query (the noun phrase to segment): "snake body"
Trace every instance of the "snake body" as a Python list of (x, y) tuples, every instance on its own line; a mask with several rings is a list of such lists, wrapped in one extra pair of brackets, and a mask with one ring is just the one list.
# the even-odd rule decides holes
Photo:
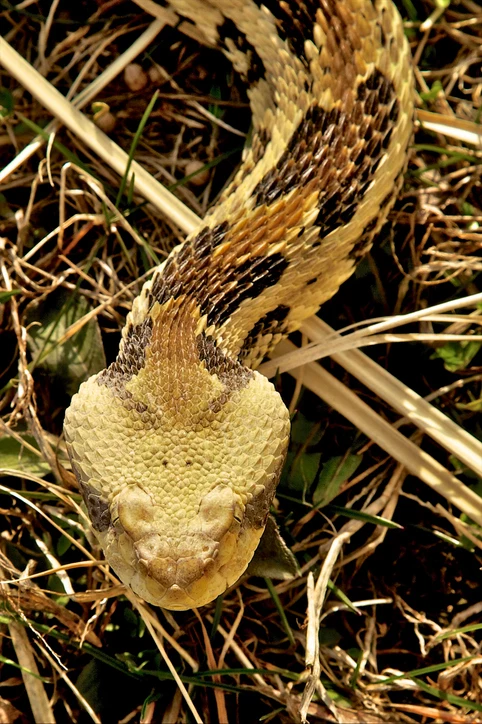
[(412, 129), (413, 89), (409, 50), (398, 11), (390, 0), (174, 0), (171, 4), (179, 14), (197, 24), (209, 43), (220, 45), (238, 71), (249, 79), (254, 137), (237, 175), (198, 229), (157, 269), (134, 303), (124, 328), (118, 358), (110, 367), (83, 383), (65, 416), (65, 434), (72, 463), (95, 532), (109, 562), (124, 583), (149, 602), (170, 609), (187, 609), (208, 603), (239, 579), (252, 557), (263, 532), (284, 459), (289, 435), (289, 415), (274, 387), (254, 369), (271, 349), (332, 295), (352, 271), (386, 218), (402, 181)]

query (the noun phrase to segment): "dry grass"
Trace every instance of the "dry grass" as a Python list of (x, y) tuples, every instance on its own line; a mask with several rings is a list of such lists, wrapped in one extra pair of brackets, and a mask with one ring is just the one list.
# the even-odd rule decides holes
[[(62, 441), (62, 415), (78, 382), (115, 355), (125, 314), (152, 268), (196, 221), (204, 213), (237, 165), (250, 118), (244, 88), (217, 51), (200, 46), (187, 26), (174, 30), (170, 14), (155, 22), (131, 2), (79, 2), (70, 8), (58, 2), (25, 0), (15, 6), (0, 0), (3, 38), (64, 95), (107, 130), (111, 139), (128, 153), (137, 138), (135, 180), (122, 186), (111, 148), (103, 161), (89, 128), (80, 137), (53, 120), (45, 94), (40, 102), (0, 67), (0, 104), (3, 108), (0, 172), (0, 505), (4, 519), (0, 548), (3, 605), (0, 614), (0, 721), (209, 722), (293, 721), (386, 722), (482, 722), (480, 590), (482, 504), (479, 497), (481, 384), (478, 274), (481, 267), (481, 7), (469, 0), (449, 4), (406, 0), (400, 3), (415, 61), (420, 115), (404, 191), (372, 254), (323, 310), (323, 318), (337, 330), (381, 318), (390, 320), (368, 331), (385, 338), (369, 349), (370, 361), (353, 348), (363, 335), (322, 344), (335, 357), (322, 368), (313, 363), (276, 378), (277, 385), (295, 416), (292, 445), (276, 504), (276, 517), (303, 570), (298, 579), (277, 585), (254, 577), (202, 611), (173, 614), (150, 608), (125, 591), (105, 563), (91, 535)], [(142, 67), (139, 91), (130, 90), (119, 65), (137, 60)], [(168, 202), (149, 175), (172, 187), (183, 204), (171, 204), (167, 220), (157, 210)], [(322, 336), (320, 325), (311, 320), (304, 330), (314, 341)], [(392, 316), (411, 315), (400, 333)], [(155, 92), (158, 97), (146, 121), (145, 112)], [(377, 363), (394, 376), (385, 379)]]

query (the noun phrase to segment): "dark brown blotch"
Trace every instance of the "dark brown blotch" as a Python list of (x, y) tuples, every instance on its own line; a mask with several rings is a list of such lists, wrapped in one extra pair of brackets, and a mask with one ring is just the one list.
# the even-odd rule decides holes
[(372, 243), (379, 220), (378, 217), (374, 217), (365, 227), (363, 231), (351, 249), (349, 254), (349, 258), (356, 262), (363, 257), (370, 247)]
[(225, 269), (222, 286), (215, 304), (209, 295), (205, 295), (203, 299), (200, 299), (201, 313), (208, 315), (208, 326), (212, 324), (220, 326), (237, 310), (244, 300), (256, 298), (268, 288), (278, 283), (289, 264), (288, 260), (279, 252), (268, 256), (255, 256), (237, 265)]
[(98, 385), (111, 388), (116, 396), (120, 398), (127, 409), (136, 409), (140, 414), (148, 409), (144, 404), (133, 400), (131, 393), (125, 389), (125, 385), (130, 379), (138, 374), (140, 370), (144, 368), (146, 363), (146, 350), (151, 340), (152, 334), (152, 321), (148, 316), (143, 322), (137, 325), (130, 325), (116, 361), (100, 373), (96, 381)]
[(274, 472), (262, 491), (256, 495), (247, 503), (244, 517), (242, 525), (243, 528), (251, 528), (258, 529), (265, 526), (268, 516), (271, 503), (274, 496), (281, 472), (283, 467), (284, 459), (282, 459), (278, 467)]
[(216, 342), (212, 337), (202, 334), (197, 337), (197, 348), (200, 361), (204, 362), (206, 368), (209, 373), (218, 377), (223, 386), (222, 392), (214, 399), (210, 401), (209, 406), (212, 412), (216, 413), (219, 412), (229, 399), (232, 393), (237, 390), (244, 388), (254, 376), (254, 372), (239, 362), (228, 357), (218, 348)]
[(241, 359), (245, 358), (249, 354), (250, 350), (257, 346), (261, 338), (268, 334), (274, 335), (280, 333), (284, 333), (286, 329), (285, 322), (291, 310), (290, 306), (284, 305), (279, 305), (259, 319), (248, 333), (243, 343), (239, 357)]
[(313, 28), (317, 10), (320, 8), (320, 0), (299, 0), (289, 3), (276, 0), (255, 0), (256, 4), (266, 6), (274, 17), (276, 24), (278, 33), (282, 40), (286, 41), (289, 49), (295, 55), (301, 60), (305, 67), (310, 66), (305, 56), (305, 40), (313, 37)]
[(255, 205), (270, 204), (292, 191), (308, 184), (319, 174), (327, 154), (324, 149), (328, 147), (330, 139), (341, 121), (339, 108), (335, 108), (327, 112), (317, 105), (313, 105), (307, 111), (302, 121), (290, 140), (287, 147), (274, 168), (267, 172), (254, 189)]
[(271, 135), (269, 129), (261, 128), (254, 134), (252, 142), (251, 150), (253, 162), (255, 165), (261, 159), (266, 151), (266, 148), (271, 139)]
[(181, 294), (191, 294), (199, 284), (199, 278), (204, 275), (211, 262), (212, 252), (224, 241), (229, 230), (229, 223), (225, 221), (212, 228), (206, 227), (199, 232), (196, 236), (182, 246), (179, 251), (168, 258), (161, 272), (154, 277), (148, 297), (148, 305), (150, 310), (156, 301), (160, 305), (165, 304), (169, 299), (177, 297)]
[(379, 164), (390, 143), (391, 135), (389, 119), (396, 114), (395, 108), (398, 104), (392, 82), (376, 68), (366, 80), (360, 83), (357, 92), (357, 99), (327, 111), (316, 105), (310, 107), (275, 167), (266, 173), (254, 190), (255, 206), (272, 204), (295, 189), (302, 195), (303, 188), (315, 180), (319, 181), (318, 214), (314, 225), (320, 226), (320, 236), (325, 237), (341, 225), (349, 223), (354, 217), (360, 201), (374, 177)]
[[(192, 248), (193, 254), (198, 261), (209, 258), (212, 253), (225, 239), (229, 226), (228, 222), (226, 220), (213, 228), (205, 228), (191, 241), (190, 245)], [(180, 266), (182, 263), (182, 258), (179, 264)], [(179, 255), (181, 257), (181, 251)]]
[(245, 34), (243, 34), (232, 20), (225, 18), (222, 24), (217, 27), (220, 48), (227, 49), (226, 40), (230, 39), (234, 44), (248, 59), (248, 70), (245, 77), (246, 80), (251, 86), (267, 74), (262, 60), (255, 48), (247, 39)]
[(80, 482), (81, 491), (93, 529), (98, 532), (103, 532), (109, 528), (111, 524), (111, 520), (110, 507), (108, 502), (97, 489), (81, 481)]

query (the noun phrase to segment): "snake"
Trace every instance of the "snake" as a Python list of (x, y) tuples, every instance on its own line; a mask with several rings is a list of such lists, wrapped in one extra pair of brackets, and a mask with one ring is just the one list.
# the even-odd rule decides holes
[(65, 414), (65, 440), (93, 530), (107, 561), (123, 583), (148, 603), (172, 610), (187, 610), (206, 605), (241, 579), (254, 555), (266, 527), (288, 445), (291, 420), (286, 407), (272, 383), (255, 369), (282, 339), (294, 331), (326, 301), (352, 273), (382, 227), (402, 185), (413, 128), (414, 86), (410, 51), (398, 10), (391, 0), (172, 0), (170, 6), (184, 21), (195, 25), (209, 44), (220, 48), (247, 82), (253, 129), (238, 171), (196, 230), (159, 265), (134, 302), (124, 325), (118, 357), (110, 366), (83, 382)]

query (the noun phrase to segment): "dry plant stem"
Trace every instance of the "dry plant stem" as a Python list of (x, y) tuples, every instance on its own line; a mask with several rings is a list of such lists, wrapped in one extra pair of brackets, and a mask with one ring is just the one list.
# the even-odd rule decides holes
[[(164, 27), (165, 23), (156, 19), (148, 27), (126, 51), (115, 59), (111, 65), (107, 68), (87, 86), (72, 100), (72, 104), (79, 109), (83, 108), (90, 101), (118, 75), (122, 72), (127, 65), (131, 62), (142, 52)], [(0, 172), (0, 184), (4, 181), (43, 146), (46, 139), (42, 136), (38, 136), (30, 143), (8, 164)], [(55, 133), (59, 125), (58, 121), (52, 121), (44, 128), (47, 134)]]
[(196, 724), (203, 724), (203, 721), (199, 715), (190, 696), (178, 674), (167, 653), (152, 624), (150, 615), (146, 615), (147, 607), (135, 594), (128, 590), (124, 593), (133, 606), (136, 608), (143, 619), (161, 655), (168, 667), (188, 706), (194, 718)]
[[(37, 546), (48, 561), (56, 570), (56, 574), (66, 594), (70, 596), (74, 596), (75, 592), (73, 588), (69, 577), (65, 570), (60, 563), (50, 551), (49, 548), (42, 539), (32, 534), (35, 540)], [(21, 576), (22, 580), (28, 576)]]
[[(460, 325), (453, 322), (462, 322), (465, 330), (470, 324), (480, 324), (481, 316), (477, 310), (467, 315), (455, 315), (452, 311), (464, 307), (476, 307), (482, 303), (482, 293), (477, 293), (409, 313), (393, 315), (380, 321), (368, 320), (336, 331), (324, 323), (318, 324), (314, 323), (310, 337), (316, 341), (280, 359), (263, 363), (259, 369), (265, 376), (271, 376), (278, 372), (289, 371), (305, 363), (318, 360), (325, 356), (334, 356), (339, 353), (346, 352), (355, 347), (381, 341), (447, 341), (456, 339), (462, 341), (480, 341), (480, 335), (456, 335), (451, 332), (460, 332)], [(443, 322), (449, 324), (444, 333), (430, 334), (415, 333), (392, 335), (383, 335), (378, 333), (411, 323), (422, 322)], [(311, 319), (303, 324), (302, 330), (309, 327)], [(399, 382), (401, 392), (404, 386)]]
[[(482, 504), (479, 496), (449, 473), (443, 466), (387, 423), (345, 386), (318, 364), (312, 363), (304, 369), (304, 385), (346, 417), (371, 439), (406, 467), (410, 471), (469, 516), (482, 527)], [(276, 352), (281, 354), (296, 348), (291, 342), (284, 340), (278, 346)], [(299, 373), (296, 369), (293, 374), (296, 378)]]
[(165, 24), (176, 27), (185, 35), (195, 40), (200, 44), (209, 45), (209, 43), (198, 27), (189, 21), (182, 18), (172, 10), (163, 7), (153, 0), (133, 0), (137, 5), (147, 13), (160, 20)]
[[(410, 388), (405, 385), (359, 350), (350, 350), (343, 353), (331, 355), (334, 360), (411, 422), (429, 435), (480, 476), (482, 476), (482, 444), (475, 438), (426, 401)], [(332, 328), (320, 319), (313, 317), (303, 324), (302, 330), (310, 339), (318, 341), (326, 339), (327, 334), (336, 334)]]
[[(231, 634), (226, 631), (221, 625), (218, 625), (216, 631), (220, 633), (225, 640), (225, 642), (229, 642), (229, 648), (231, 648), (234, 654), (244, 668), (249, 669), (253, 669), (255, 668), (250, 660), (238, 644), (232, 639)], [(256, 673), (252, 675), (254, 680), (256, 681), (258, 685), (266, 689), (270, 688), (261, 674)], [(214, 620), (212, 615), (208, 614), (206, 617), (211, 624)]]
[[(400, 491), (406, 475), (406, 470), (402, 465), (398, 465), (392, 475), (380, 496), (361, 510), (368, 515), (380, 515), (388, 520), (392, 520), (393, 514), (397, 506)], [(382, 543), (390, 528), (383, 526), (377, 526), (369, 541), (361, 547), (344, 556), (343, 561), (340, 565), (344, 566), (351, 561), (355, 560), (361, 556), (366, 556), (372, 553), (377, 546)], [(349, 533), (351, 536), (363, 527), (364, 521), (351, 519), (340, 529), (340, 533)]]
[[(92, 561), (96, 560), (94, 556), (76, 539), (47, 515), (42, 508), (40, 508), (21, 494), (1, 484), (0, 485), (0, 492), (13, 497), (19, 500), (27, 507), (33, 510), (38, 516), (43, 518), (54, 528), (68, 539), (72, 545), (79, 549), (86, 557)], [(118, 579), (112, 574), (107, 566), (102, 562), (105, 565), (98, 566), (105, 576), (117, 586), (119, 583)], [(25, 473), (20, 473), (17, 471), (6, 469), (0, 469), (0, 474), (12, 475), (23, 478), (28, 477)], [(3, 585), (0, 579), (0, 591)], [(30, 480), (34, 477), (30, 475)]]
[[(181, 716), (182, 696), (179, 690), (176, 690), (170, 703), (164, 713), (161, 724), (171, 724), (174, 722), (182, 721)], [(140, 724), (144, 724), (143, 720)]]
[[(6, 425), (6, 424), (0, 417), (0, 431), (5, 434), (13, 438), (22, 446), (40, 459), (42, 459), (42, 452), (32, 445), (13, 429)], [(1, 473), (1, 467), (0, 470)]]
[(440, 133), (465, 143), (467, 143), (482, 149), (482, 131), (480, 125), (474, 122), (427, 111), (422, 109), (417, 109), (417, 119), (423, 127), (436, 133)]
[(61, 175), (61, 182), (59, 219), (60, 223), (56, 230), (58, 234), (57, 244), (59, 249), (63, 249), (63, 241), (64, 231), (66, 227), (65, 210), (66, 182), (67, 174), (71, 171), (75, 172), (91, 188), (94, 193), (106, 206), (113, 213), (113, 221), (124, 227), (133, 239), (140, 245), (145, 247), (147, 242), (138, 234), (127, 220), (117, 209), (114, 204), (107, 196), (104, 192), (103, 187), (91, 176), (82, 169), (71, 162), (66, 162), (62, 168)]
[(437, 504), (435, 507), (437, 513), (448, 520), (454, 528), (458, 536), (465, 536), (473, 544), (474, 548), (482, 549), (482, 541), (477, 535), (472, 526), (456, 517), (448, 511), (441, 505)]
[(58, 676), (64, 681), (74, 694), (82, 706), (89, 715), (95, 724), (101, 724), (101, 721), (96, 714), (90, 705), (70, 679), (62, 668), (48, 652), (44, 649), (43, 653), (51, 665), (57, 672)]
[[(45, 107), (81, 139), (110, 166), (123, 177), (129, 162), (128, 155), (79, 111), (5, 41), (0, 36), (0, 61), (9, 73), (14, 77)], [(136, 162), (132, 160), (126, 186), (128, 189), (134, 176), (136, 190), (163, 212), (184, 231), (189, 232), (198, 225), (198, 217), (153, 179), (149, 173)], [(186, 228), (186, 218), (188, 221), (188, 228)]]
[[(46, 437), (37, 417), (35, 406), (32, 400), (33, 392), (33, 379), (28, 367), (26, 348), (26, 329), (21, 325), (16, 300), (14, 296), (10, 299), (11, 316), (16, 337), (19, 348), (18, 368), (19, 372), (19, 377), (16, 406), (11, 418), (15, 419), (17, 412), (22, 409), (31, 431), (35, 438), (44, 458), (50, 466), (52, 471), (58, 482), (62, 483), (62, 475), (54, 452)], [(6, 265), (2, 259), (0, 263), (0, 273), (7, 291), (12, 291), (12, 286)], [(5, 255), (5, 240), (0, 238), (0, 254)]]
[(234, 640), (238, 627), (243, 617), (244, 613), (244, 606), (242, 598), (238, 588), (237, 590), (238, 598), (240, 608), (236, 616), (235, 620), (230, 629), (228, 637), (224, 642), (217, 664), (217, 668), (219, 669), (223, 668), (226, 654)]
[[(302, 722), (307, 722), (308, 708), (315, 692), (321, 685), (320, 678), (321, 668), (319, 650), (319, 637), (320, 619), (329, 578), (344, 543), (350, 539), (351, 534), (346, 532), (336, 536), (333, 540), (325, 559), (315, 586), (312, 573), (309, 574), (307, 591), (308, 597), (308, 617), (306, 633), (306, 643), (305, 664), (309, 674), (301, 699), (300, 710), (300, 717)], [(322, 686), (323, 700), (335, 716), (335, 711)]]
[(426, 721), (433, 720), (435, 721), (446, 722), (450, 724), (480, 724), (482, 719), (478, 717), (469, 720), (464, 716), (460, 716), (451, 712), (445, 712), (439, 709), (431, 707), (418, 705), (402, 704), (395, 703), (391, 705), (397, 710), (409, 712), (421, 717)]
[[(216, 663), (211, 643), (204, 622), (197, 609), (193, 609), (193, 610), (201, 626), (208, 665), (212, 671), (216, 669)], [(224, 692), (220, 689), (216, 688), (214, 691), (218, 717), (219, 722), (228, 722), (228, 717), (225, 700)], [(220, 684), (222, 679), (218, 673), (213, 676), (213, 682)]]
[[(267, 377), (271, 377), (278, 373), (289, 372), (298, 367), (313, 361), (318, 361), (329, 356), (333, 357), (338, 354), (362, 347), (366, 347), (374, 345), (404, 342), (431, 342), (440, 346), (448, 342), (456, 341), (467, 342), (482, 342), (482, 335), (453, 334), (441, 333), (415, 333), (379, 334), (373, 335), (369, 333), (365, 336), (354, 333), (344, 337), (340, 336), (336, 339), (331, 338), (321, 343), (312, 343), (305, 348), (303, 347), (275, 362), (271, 361), (263, 363), (258, 370)], [(431, 321), (428, 316), (425, 321)]]
[[(28, 697), (34, 720), (36, 724), (55, 724), (55, 718), (41, 678), (38, 669), (30, 640), (26, 631), (23, 625), (12, 619), (8, 626), (12, 644), (16, 653), (18, 664), (22, 667), (21, 672), (26, 692)], [(2, 585), (8, 592), (9, 586), (3, 580)], [(0, 581), (3, 577), (3, 573), (0, 569)]]
[[(22, 575), (21, 579), (17, 578), (12, 578), (2, 581), (1, 585), (8, 584), (18, 584), (19, 580), (28, 581), (53, 575), (57, 575), (61, 572), (82, 568), (97, 567), (104, 564), (104, 560), (100, 559), (99, 560), (85, 561), (81, 561), (73, 563), (58, 565), (40, 572), (34, 573), (30, 573), (27, 575)], [(76, 598), (78, 594), (73, 591), (70, 595), (74, 598)]]
[(154, 629), (159, 632), (162, 637), (166, 639), (169, 643), (186, 662), (195, 673), (199, 670), (199, 664), (190, 655), (165, 629), (159, 621), (153, 610), (146, 606), (143, 610), (143, 618), (149, 618), (151, 624)]

